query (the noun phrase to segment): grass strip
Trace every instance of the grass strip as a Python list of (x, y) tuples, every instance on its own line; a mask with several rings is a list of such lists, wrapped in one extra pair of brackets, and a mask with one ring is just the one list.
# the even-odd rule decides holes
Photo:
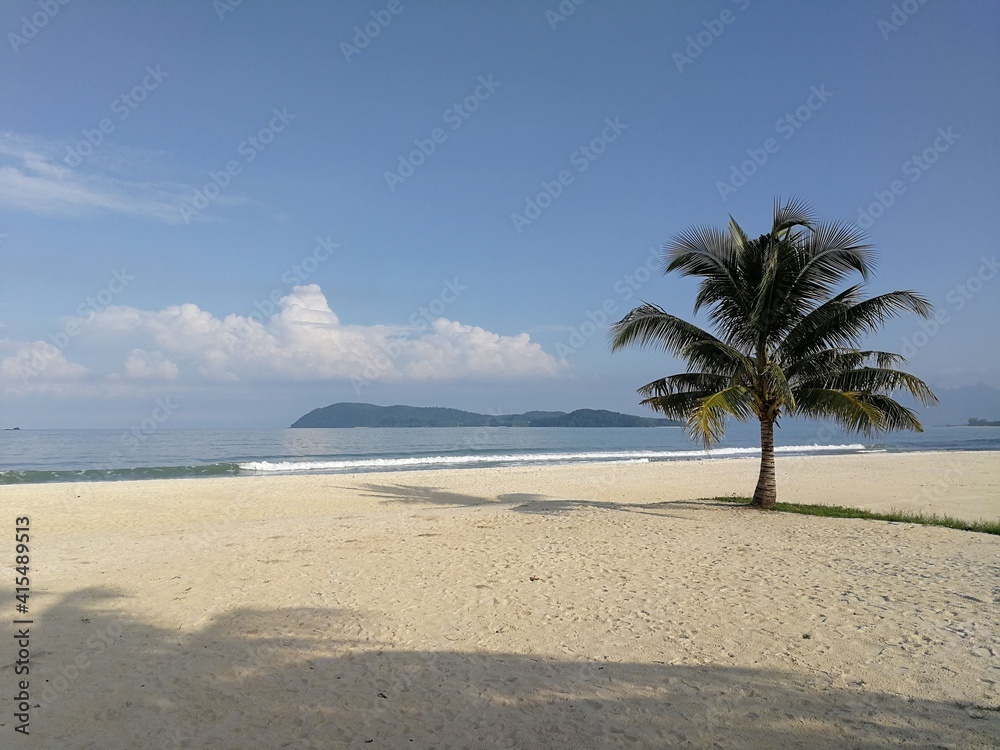
[[(970, 521), (943, 515), (891, 510), (887, 513), (881, 513), (845, 506), (833, 505), (801, 504), (777, 502), (771, 510), (805, 515), (840, 518), (852, 518), (945, 527), (961, 530), (1000, 535), (1000, 521), (990, 521), (986, 520)], [(751, 497), (720, 496), (705, 499), (711, 501), (750, 506)]]

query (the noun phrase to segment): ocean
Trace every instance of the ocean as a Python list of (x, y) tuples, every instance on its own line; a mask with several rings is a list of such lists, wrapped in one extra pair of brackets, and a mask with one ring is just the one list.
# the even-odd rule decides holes
[[(153, 429), (146, 433), (115, 430), (21, 430), (0, 432), (0, 484), (294, 474), (377, 472), (420, 469), (689, 460), (719, 460), (760, 455), (756, 424), (732, 425), (723, 444), (707, 452), (677, 428), (507, 428), (503, 427), (228, 430), (181, 430)], [(872, 439), (851, 435), (812, 422), (791, 422), (775, 431), (778, 456), (883, 452), (1000, 450), (1000, 427), (928, 427), (924, 433), (896, 433)]]

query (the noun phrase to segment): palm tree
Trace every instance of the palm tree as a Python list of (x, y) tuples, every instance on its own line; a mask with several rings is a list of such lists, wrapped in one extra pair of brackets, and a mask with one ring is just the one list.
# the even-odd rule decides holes
[(782, 415), (830, 419), (853, 432), (868, 435), (903, 429), (923, 431), (915, 413), (890, 397), (897, 391), (907, 392), (924, 406), (938, 401), (923, 380), (893, 368), (906, 360), (894, 353), (857, 349), (863, 338), (905, 311), (928, 317), (933, 309), (926, 299), (911, 291), (896, 291), (864, 299), (862, 282), (837, 292), (838, 285), (856, 271), (866, 282), (873, 271), (873, 252), (860, 229), (844, 222), (816, 222), (808, 206), (796, 198), (783, 204), (776, 199), (771, 232), (751, 240), (731, 216), (727, 229), (699, 225), (678, 235), (666, 247), (662, 270), (701, 278), (693, 312), (705, 309), (717, 336), (650, 303), (641, 304), (612, 327), (612, 351), (632, 346), (657, 348), (688, 361), (687, 372), (658, 379), (638, 389), (644, 404), (669, 417), (685, 420), (685, 429), (708, 448), (722, 440), (729, 416), (744, 421), (756, 418), (760, 423), (761, 465), (752, 505), (763, 509), (776, 503), (774, 464), (774, 427)]

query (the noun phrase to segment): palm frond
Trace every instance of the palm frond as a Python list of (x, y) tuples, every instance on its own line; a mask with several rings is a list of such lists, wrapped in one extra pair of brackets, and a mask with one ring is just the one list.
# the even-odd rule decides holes
[[(923, 380), (895, 368), (906, 360), (896, 353), (859, 349), (863, 338), (905, 312), (927, 317), (933, 312), (929, 300), (912, 291), (895, 291), (865, 299), (862, 285), (875, 271), (874, 253), (863, 230), (847, 222), (816, 222), (807, 203), (795, 198), (775, 201), (770, 232), (751, 239), (731, 215), (724, 229), (698, 225), (679, 234), (666, 246), (662, 270), (700, 278), (694, 309), (707, 312), (707, 331), (645, 302), (612, 327), (612, 350), (632, 346), (656, 348), (687, 360), (687, 372), (654, 380), (639, 389), (643, 404), (672, 417), (684, 419), (687, 430), (709, 446), (721, 439), (727, 419), (759, 418), (764, 424), (784, 413), (832, 419), (848, 429), (867, 435), (898, 429), (921, 429), (915, 413), (892, 398), (900, 392), (927, 406), (937, 399)], [(839, 286), (857, 273), (862, 281), (838, 292)]]
[(856, 294), (858, 287), (853, 287), (817, 308), (803, 319), (786, 336), (780, 352), (781, 359), (787, 363), (826, 348), (835, 347), (855, 347), (865, 335), (876, 332), (888, 321), (908, 311), (928, 318), (932, 310), (930, 303), (923, 297), (911, 291), (895, 291), (850, 304), (850, 298)]
[(874, 269), (874, 258), (871, 245), (866, 243), (866, 235), (862, 230), (851, 224), (844, 222), (824, 222), (815, 227), (806, 244), (809, 260), (802, 269), (802, 277), (817, 280), (828, 287), (841, 281), (850, 273), (856, 271), (867, 281)]
[(690, 391), (684, 392), (667, 394), (660, 396), (653, 396), (640, 401), (640, 405), (648, 407), (662, 414), (666, 417), (686, 421), (703, 400), (712, 395), (715, 391)]
[(731, 378), (716, 373), (688, 372), (665, 377), (647, 384), (638, 389), (638, 393), (646, 398), (660, 397), (675, 394), (699, 393), (703, 395), (721, 390), (731, 384)]
[(689, 371), (696, 371), (700, 370), (730, 377), (734, 379), (740, 377), (749, 378), (754, 369), (754, 364), (751, 358), (731, 345), (717, 339), (692, 342), (680, 352), (688, 361)]
[(719, 341), (714, 336), (700, 328), (666, 312), (658, 306), (644, 302), (611, 327), (611, 347), (613, 351), (632, 346), (657, 348), (672, 354), (677, 354), (694, 343)]
[(884, 433), (905, 430), (923, 432), (923, 428), (916, 413), (885, 394), (870, 394), (865, 396), (870, 405), (878, 409), (882, 416), (881, 424), (877, 433)]
[(736, 265), (738, 254), (738, 246), (734, 244), (729, 233), (712, 227), (696, 226), (678, 235), (666, 246), (665, 265), (664, 273), (678, 271), (683, 275), (701, 277), (702, 281), (694, 305), (695, 314), (705, 305), (723, 309), (722, 319), (738, 316), (740, 310), (748, 309), (750, 302), (739, 279)]
[(814, 302), (809, 296), (801, 294), (795, 287), (804, 259), (804, 250), (793, 240), (776, 241), (772, 239), (766, 255), (757, 261), (760, 267), (755, 304), (746, 328), (756, 331), (757, 348), (763, 348), (765, 344), (773, 347), (784, 333), (812, 309)]
[(756, 395), (762, 396), (769, 402), (771, 410), (783, 407), (789, 411), (795, 410), (796, 402), (793, 390), (786, 378), (785, 374), (777, 362), (771, 361), (766, 366), (761, 374), (761, 380), (765, 393)]
[(871, 436), (890, 431), (905, 429), (922, 431), (922, 427), (914, 412), (885, 395), (843, 391), (835, 388), (804, 388), (799, 390), (796, 412), (801, 415), (835, 421), (849, 431), (866, 436)]
[[(854, 369), (831, 373), (826, 376), (817, 378), (822, 383), (821, 387), (877, 395), (886, 395), (901, 391), (906, 392), (923, 406), (931, 406), (938, 403), (937, 398), (923, 381), (910, 374), (886, 367), (861, 367)], [(803, 386), (808, 388), (809, 384)]]
[(783, 203), (779, 197), (775, 199), (773, 213), (771, 234), (779, 239), (795, 226), (811, 227), (814, 221), (814, 214), (810, 206), (803, 200), (797, 197), (793, 197)]
[(735, 249), (739, 250), (743, 250), (749, 245), (750, 241), (744, 231), (730, 214), (728, 228), (730, 239)]
[(665, 247), (665, 273), (680, 271), (682, 275), (707, 277), (718, 274), (728, 275), (727, 266), (732, 263), (735, 251), (734, 246), (728, 233), (715, 227), (705, 226), (695, 226), (676, 235)]
[(706, 449), (720, 442), (725, 432), (727, 417), (733, 417), (742, 422), (756, 416), (754, 397), (746, 387), (734, 385), (702, 398), (689, 413), (685, 428), (692, 437), (700, 438)]
[(907, 361), (904, 357), (894, 353), (872, 350), (860, 350), (844, 348), (832, 348), (814, 352), (802, 358), (783, 365), (783, 369), (789, 382), (800, 384), (827, 377), (832, 373), (844, 372), (866, 366), (872, 366), (882, 368), (890, 368)]

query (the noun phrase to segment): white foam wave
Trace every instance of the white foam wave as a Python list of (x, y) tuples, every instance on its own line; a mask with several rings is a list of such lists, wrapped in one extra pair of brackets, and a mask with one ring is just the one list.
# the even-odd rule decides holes
[[(251, 472), (297, 472), (342, 471), (356, 469), (391, 469), (503, 464), (611, 462), (645, 462), (652, 460), (712, 458), (729, 458), (755, 455), (760, 453), (760, 448), (746, 447), (734, 447), (708, 450), (592, 452), (470, 455), (351, 459), (327, 461), (259, 461), (239, 463), (240, 470)], [(809, 453), (831, 451), (862, 451), (866, 447), (861, 444), (841, 445), (805, 445), (776, 447), (776, 453)]]

